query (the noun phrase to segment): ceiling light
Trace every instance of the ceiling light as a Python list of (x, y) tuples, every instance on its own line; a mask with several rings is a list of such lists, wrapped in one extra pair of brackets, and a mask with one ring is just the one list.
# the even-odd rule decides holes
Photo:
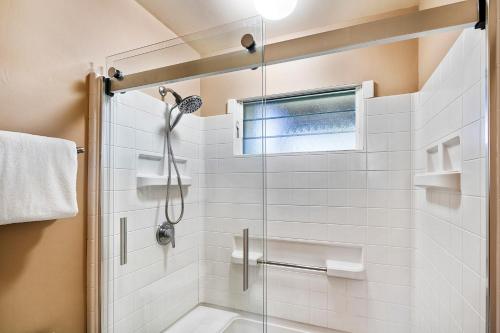
[(265, 19), (272, 20), (279, 20), (284, 18), (291, 14), (295, 8), (298, 0), (254, 0), (254, 4), (256, 9)]

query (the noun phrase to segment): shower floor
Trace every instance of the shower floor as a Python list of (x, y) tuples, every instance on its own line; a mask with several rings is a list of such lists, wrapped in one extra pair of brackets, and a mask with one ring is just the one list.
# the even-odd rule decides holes
[[(205, 305), (199, 305), (184, 316), (163, 333), (258, 333), (262, 332), (262, 323), (260, 317), (255, 314)], [(268, 328), (267, 333), (340, 333), (342, 332), (319, 327), (294, 322), (275, 318), (268, 318)]]

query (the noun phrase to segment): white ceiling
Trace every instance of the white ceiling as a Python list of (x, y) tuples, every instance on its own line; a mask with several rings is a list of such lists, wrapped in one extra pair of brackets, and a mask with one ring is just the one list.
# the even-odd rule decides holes
[[(268, 38), (292, 34), (303, 31), (316, 29), (364, 17), (376, 15), (396, 10), (419, 5), (419, 0), (299, 0), (296, 9), (290, 16), (280, 21), (266, 21), (266, 34)], [(179, 36), (184, 36), (188, 34), (258, 15), (253, 5), (253, 0), (135, 0), (170, 29)]]

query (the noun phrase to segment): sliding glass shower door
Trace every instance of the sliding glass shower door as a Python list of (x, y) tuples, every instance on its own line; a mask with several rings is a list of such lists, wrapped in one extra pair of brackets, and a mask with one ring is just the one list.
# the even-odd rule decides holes
[[(263, 66), (227, 74), (218, 72), (217, 55), (230, 54), (235, 62), (239, 54), (262, 58), (263, 46), (263, 27), (260, 19), (251, 19), (112, 56), (107, 59), (107, 69), (115, 68), (126, 76), (162, 67), (173, 72), (184, 71), (186, 78), (108, 96), (103, 118), (102, 175), (101, 303), (103, 332), (233, 332), (243, 314), (250, 319), (257, 333), (264, 330), (265, 300), (264, 268), (257, 262), (264, 257), (265, 234), (264, 207), (264, 154), (243, 155), (242, 126), (240, 98), (250, 96), (257, 100), (263, 100)], [(206, 76), (189, 77), (195, 66), (207, 66)], [(228, 84), (237, 78), (246, 86)]]

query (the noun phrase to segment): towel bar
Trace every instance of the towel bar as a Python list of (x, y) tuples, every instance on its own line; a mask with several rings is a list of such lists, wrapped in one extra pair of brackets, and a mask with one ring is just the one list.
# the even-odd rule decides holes
[(277, 266), (293, 268), (308, 270), (316, 271), (327, 272), (327, 267), (317, 266), (302, 265), (290, 263), (281, 262), (273, 261), (267, 261), (259, 259), (257, 262), (259, 264), (269, 265), (273, 266)]
[(313, 271), (326, 273), (327, 276), (339, 277), (344, 278), (357, 280), (361, 280), (365, 279), (366, 274), (364, 264), (359, 263), (355, 264), (346, 262), (331, 260), (326, 260), (327, 266), (319, 266), (305, 265), (290, 263), (274, 261), (269, 261), (258, 259), (256, 263), (260, 264), (274, 266), (293, 268), (297, 269)]
[(85, 148), (83, 147), (78, 147), (76, 148), (77, 154), (85, 153)]

